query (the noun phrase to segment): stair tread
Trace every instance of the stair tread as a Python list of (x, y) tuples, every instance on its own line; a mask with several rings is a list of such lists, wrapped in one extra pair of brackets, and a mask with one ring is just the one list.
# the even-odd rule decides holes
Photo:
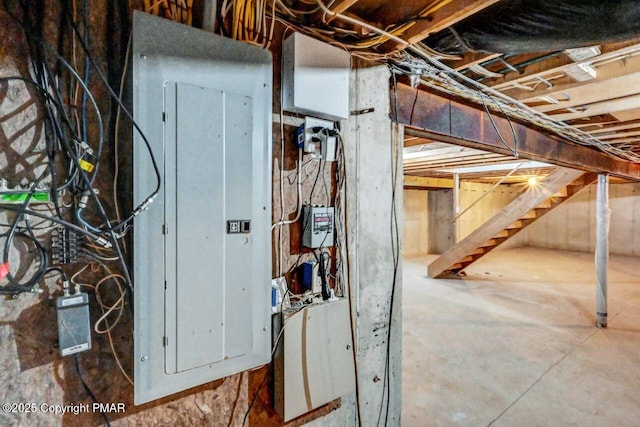
[[(573, 176), (574, 180), (562, 187), (552, 185), (545, 187), (551, 191), (558, 188), (556, 192), (541, 201), (540, 195), (533, 193), (520, 200), (519, 204), (505, 209), (491, 219), (490, 229), (493, 230), (514, 216), (515, 211), (521, 212), (533, 203), (540, 202), (520, 217), (507, 226), (483, 243), (472, 249), (474, 242), (470, 239), (466, 241), (464, 246), (466, 255), (437, 275), (437, 270), (443, 267), (447, 261), (455, 261), (443, 259), (434, 269), (433, 273), (440, 277), (447, 274), (456, 275), (490, 251), (537, 220), (548, 212), (572, 197), (590, 185), (593, 181), (589, 175), (581, 175), (576, 178), (576, 171), (571, 172), (564, 169), (550, 181), (561, 185), (560, 178), (563, 173), (565, 177)], [(488, 229), (484, 233), (480, 233), (471, 239), (478, 240), (488, 235)]]

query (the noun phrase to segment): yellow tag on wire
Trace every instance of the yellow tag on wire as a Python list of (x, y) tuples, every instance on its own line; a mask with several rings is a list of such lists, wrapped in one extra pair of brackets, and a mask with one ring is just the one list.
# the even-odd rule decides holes
[(90, 173), (93, 171), (95, 166), (93, 164), (82, 159), (79, 159), (79, 166), (84, 170)]

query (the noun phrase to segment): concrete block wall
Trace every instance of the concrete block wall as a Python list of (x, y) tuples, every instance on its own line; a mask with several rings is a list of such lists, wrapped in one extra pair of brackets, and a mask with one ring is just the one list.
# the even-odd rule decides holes
[[(585, 252), (593, 252), (595, 247), (596, 211), (596, 186), (592, 185), (566, 203), (562, 204), (525, 230), (526, 236), (525, 242), (528, 246)], [(610, 206), (611, 212), (610, 235), (610, 253), (621, 255), (640, 255), (640, 183), (626, 184), (610, 184)]]

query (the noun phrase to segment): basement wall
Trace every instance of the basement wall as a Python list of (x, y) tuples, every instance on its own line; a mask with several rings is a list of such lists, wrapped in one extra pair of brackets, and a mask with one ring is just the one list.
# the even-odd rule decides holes
[[(453, 203), (452, 190), (438, 190), (432, 191), (404, 189), (404, 210), (405, 224), (403, 232), (403, 255), (409, 257), (422, 256), (432, 253), (438, 254), (445, 251), (454, 244), (453, 213)], [(479, 227), (518, 196), (524, 188), (519, 186), (501, 186), (493, 191), (460, 217), (459, 241), (467, 236)], [(462, 181), (461, 185), (460, 198), (461, 212), (473, 203), (490, 189), (492, 185)], [(497, 248), (500, 249), (524, 246), (526, 241), (526, 236), (523, 232)]]
[(414, 257), (426, 255), (429, 251), (429, 226), (428, 222), (429, 214), (428, 207), (429, 193), (423, 190), (405, 189), (403, 193), (403, 212), (404, 216), (403, 239), (403, 256), (410, 257)]
[[(460, 217), (460, 225), (459, 240), (463, 239), (477, 229), (522, 193), (525, 188), (518, 185), (507, 186), (501, 185), (493, 191)], [(486, 192), (491, 189), (492, 185), (488, 184), (475, 183), (462, 181), (461, 186), (460, 197), (461, 213), (469, 206), (470, 206)], [(522, 232), (496, 248), (496, 250), (525, 246), (526, 237)]]
[[(586, 252), (593, 252), (595, 248), (596, 213), (596, 185), (591, 185), (569, 201), (559, 206), (525, 230), (527, 245), (535, 247)], [(610, 206), (611, 210), (610, 237), (610, 253), (621, 255), (640, 255), (640, 183), (631, 184), (610, 184)]]

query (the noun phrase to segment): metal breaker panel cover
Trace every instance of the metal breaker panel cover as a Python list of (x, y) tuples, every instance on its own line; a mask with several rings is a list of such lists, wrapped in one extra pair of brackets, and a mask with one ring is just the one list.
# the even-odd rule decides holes
[[(272, 58), (266, 50), (141, 13), (134, 13), (133, 49), (133, 98), (135, 119), (147, 137), (163, 177), (160, 194), (145, 212), (136, 218), (134, 226), (134, 294), (135, 403), (139, 404), (267, 363), (270, 359), (271, 193), (270, 165), (271, 151)], [(156, 183), (151, 160), (140, 135), (134, 133), (134, 205), (138, 204), (153, 191)]]

